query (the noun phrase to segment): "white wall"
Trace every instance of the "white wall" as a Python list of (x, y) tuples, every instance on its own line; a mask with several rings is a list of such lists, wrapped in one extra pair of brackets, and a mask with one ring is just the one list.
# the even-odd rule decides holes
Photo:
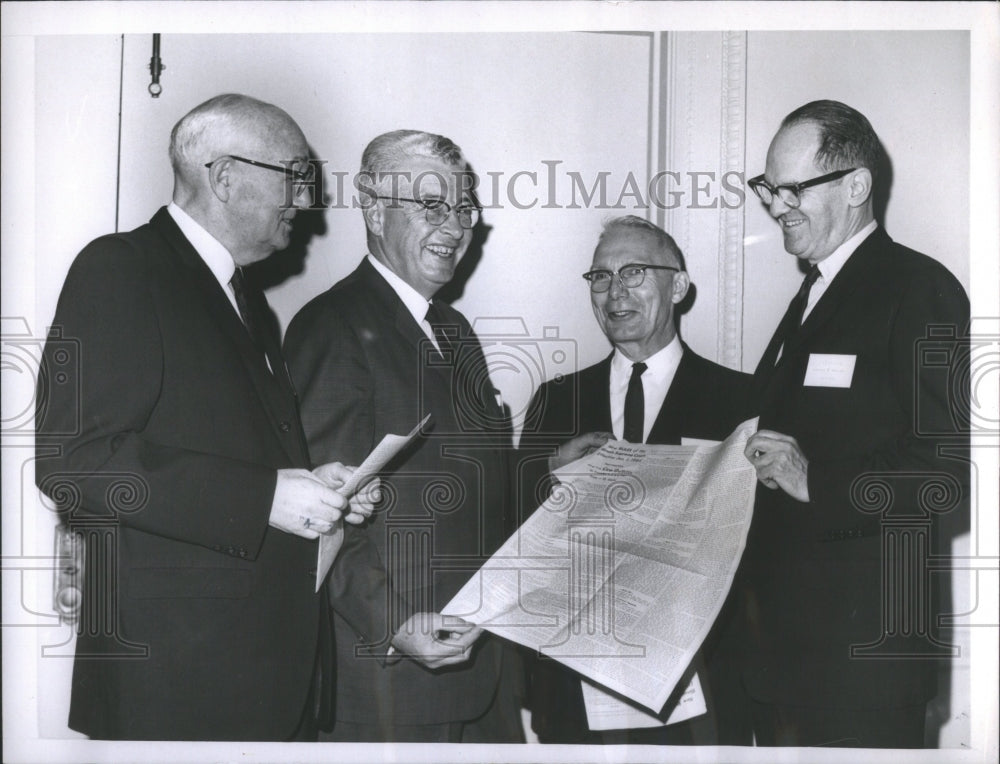
[[(969, 164), (969, 36), (967, 32), (750, 32), (748, 41), (746, 157), (747, 178), (762, 173), (768, 145), (783, 117), (804, 102), (826, 98), (843, 101), (865, 114), (882, 140), (892, 164), (893, 178), (885, 219), (886, 230), (896, 241), (941, 260), (969, 289)], [(802, 277), (794, 258), (784, 252), (779, 228), (750, 192), (745, 220), (744, 365), (752, 371)]]
[[(226, 90), (247, 92), (283, 106), (298, 120), (328, 169), (355, 172), (364, 143), (379, 132), (405, 126), (441, 132), (457, 140), (480, 173), (503, 172), (503, 186), (518, 169), (539, 173), (538, 206), (522, 211), (507, 203), (484, 217), (491, 228), (479, 263), (456, 305), (473, 319), (501, 316), (523, 319), (532, 338), (542, 337), (544, 327), (558, 327), (560, 338), (576, 341), (578, 366), (594, 362), (608, 350), (594, 323), (581, 273), (587, 266), (602, 217), (630, 210), (545, 209), (544, 160), (562, 160), (557, 171), (575, 170), (590, 182), (601, 171), (611, 172), (607, 187), (617, 190), (628, 171), (644, 179), (650, 168), (650, 35), (536, 33), (507, 35), (163, 35), (163, 95), (154, 101), (147, 94), (150, 35), (125, 35), (119, 229), (141, 225), (169, 196), (171, 183), (166, 151), (170, 126), (194, 104)], [(964, 33), (750, 33), (748, 40), (746, 162), (748, 176), (761, 172), (768, 141), (784, 113), (817, 97), (839, 98), (866, 112), (887, 145), (895, 170), (886, 226), (897, 240), (940, 258), (968, 286), (968, 44)], [(34, 310), (27, 310), (35, 335), (51, 320), (59, 287), (73, 256), (87, 240), (114, 228), (120, 37), (37, 37), (32, 105), (17, 117), (20, 135), (29, 135), (36, 179), (33, 266)], [(749, 196), (747, 205), (743, 366), (752, 368), (800, 278), (773, 222)], [(272, 290), (269, 296), (284, 326), (302, 304), (351, 270), (364, 252), (364, 229), (357, 210), (327, 210), (325, 233), (311, 240), (302, 271)], [(53, 659), (38, 669), (46, 678), (41, 726), (44, 734), (63, 734), (69, 660)], [(532, 374), (495, 367), (498, 383), (514, 409), (553, 367)], [(25, 576), (30, 595), (23, 606), (48, 613), (47, 571)], [(709, 356), (716, 315), (700, 316), (698, 304), (686, 319)], [(41, 645), (64, 639), (66, 629), (38, 637)], [(569, 191), (562, 175), (557, 193), (565, 201)], [(37, 550), (50, 548), (42, 527), (40, 535)], [(528, 198), (529, 184), (523, 178), (517, 189)]]
[[(365, 144), (381, 132), (411, 127), (445, 134), (459, 144), (480, 176), (488, 235), (464, 292), (454, 304), (475, 322), (481, 334), (527, 331), (524, 346), (494, 345), (492, 374), (516, 420), (536, 386), (558, 371), (571, 370), (576, 352), (583, 366), (607, 354), (609, 347), (595, 324), (584, 279), (603, 217), (630, 210), (564, 209), (573, 201), (565, 173), (577, 171), (589, 186), (600, 172), (609, 172), (608, 189), (619, 189), (630, 171), (645, 179), (647, 167), (650, 35), (539, 33), (480, 35), (163, 35), (161, 45), (163, 95), (154, 101), (147, 94), (150, 36), (126, 36), (123, 108), (121, 228), (127, 230), (146, 221), (167, 199), (172, 180), (165, 153), (171, 126), (192, 106), (220, 92), (244, 92), (280, 105), (300, 123), (318, 158), (325, 159), (328, 182), (335, 171), (348, 173), (345, 188), (349, 193)], [(311, 239), (301, 271), (269, 291), (269, 300), (284, 327), (303, 304), (354, 269), (366, 251), (362, 216), (358, 209), (328, 209), (321, 217), (326, 232)], [(554, 363), (552, 348), (568, 349), (567, 361)], [(494, 197), (491, 174), (499, 178), (499, 198)], [(549, 167), (556, 169), (557, 185), (548, 184)], [(536, 178), (514, 176), (519, 171), (534, 173)], [(551, 192), (559, 208), (548, 208)]]

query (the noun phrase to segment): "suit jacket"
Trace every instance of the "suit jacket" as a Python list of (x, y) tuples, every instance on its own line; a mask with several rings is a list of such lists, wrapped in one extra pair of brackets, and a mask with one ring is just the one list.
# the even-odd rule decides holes
[[(559, 444), (581, 433), (612, 430), (609, 387), (612, 355), (602, 361), (579, 372), (545, 383), (536, 393), (530, 405), (519, 452), (522, 478), (527, 495), (523, 503), (530, 513), (544, 499), (549, 487), (545, 466), (547, 455)], [(709, 362), (684, 346), (682, 358), (646, 443), (679, 445), (684, 437), (722, 441), (743, 421), (753, 415), (751, 376)], [(533, 727), (543, 742), (574, 742), (588, 740), (588, 729), (579, 676), (551, 659), (540, 658), (532, 663), (530, 697)], [(717, 743), (717, 733), (704, 728), (704, 719), (691, 721), (692, 729), (683, 724), (649, 732), (648, 739), (627, 742), (690, 742)], [(685, 688), (696, 668), (694, 663), (678, 684), (678, 693)], [(704, 653), (709, 654), (716, 639), (717, 626), (706, 639)], [(668, 700), (663, 718), (669, 715), (676, 704), (677, 696)], [(730, 616), (727, 606), (716, 623), (727, 623)], [(703, 688), (709, 693), (709, 677), (703, 674)], [(708, 735), (713, 739), (697, 739)]]
[[(95, 738), (281, 740), (294, 733), (306, 706), (316, 653), (320, 603), (312, 588), (316, 543), (268, 528), (277, 469), (309, 466), (291, 385), (281, 365), (273, 376), (214, 276), (163, 208), (149, 223), (131, 232), (98, 238), (79, 253), (66, 278), (45, 352), (39, 395), (36, 474), (39, 487), (54, 499), (65, 520), (87, 539), (85, 596), (73, 678), (70, 726)], [(275, 361), (280, 358), (276, 335), (265, 338)], [(266, 307), (262, 293), (251, 296), (260, 311)]]
[[(760, 427), (795, 436), (808, 460), (809, 503), (801, 504), (782, 492), (758, 486), (754, 518), (739, 578), (744, 598), (748, 658), (744, 677), (751, 695), (764, 702), (820, 707), (884, 708), (922, 703), (934, 694), (936, 665), (932, 659), (948, 652), (933, 636), (928, 555), (949, 550), (939, 534), (941, 522), (966, 515), (969, 471), (966, 443), (968, 387), (968, 299), (956, 279), (935, 260), (894, 243), (880, 228), (860, 244), (773, 364), (781, 337), (773, 338), (755, 375), (760, 395)], [(848, 387), (805, 385), (807, 367), (816, 354), (840, 354), (857, 358)], [(949, 443), (955, 447), (951, 456), (939, 451)]]
[(429, 412), (433, 418), (425, 434), (389, 466), (383, 477), (384, 499), (371, 521), (363, 527), (347, 527), (343, 546), (328, 581), (337, 650), (336, 720), (371, 724), (434, 724), (475, 719), (487, 709), (496, 689), (502, 660), (499, 641), (487, 635), (479, 640), (468, 663), (433, 672), (408, 659), (387, 665), (375, 656), (386, 652), (391, 636), (413, 612), (439, 611), (503, 541), (504, 514), (507, 509), (509, 440), (479, 342), (464, 317), (448, 305), (440, 306), (457, 332), (453, 350), (442, 359), (390, 285), (365, 259), (353, 273), (305, 306), (290, 324), (284, 341), (289, 367), (301, 397), (303, 423), (314, 460), (330, 455), (359, 464), (386, 433), (406, 434)]

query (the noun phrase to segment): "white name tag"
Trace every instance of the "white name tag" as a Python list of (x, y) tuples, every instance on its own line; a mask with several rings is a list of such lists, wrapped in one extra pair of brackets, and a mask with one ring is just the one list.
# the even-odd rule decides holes
[(814, 353), (810, 355), (803, 384), (806, 386), (821, 387), (850, 388), (857, 359), (857, 355), (833, 354), (820, 354)]

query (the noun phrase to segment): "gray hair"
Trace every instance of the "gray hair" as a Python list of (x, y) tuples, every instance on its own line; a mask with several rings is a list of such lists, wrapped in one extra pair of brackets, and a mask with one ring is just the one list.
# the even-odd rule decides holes
[(256, 132), (262, 132), (262, 127), (287, 128), (296, 124), (286, 112), (276, 106), (245, 95), (237, 94), (223, 94), (212, 98), (191, 110), (177, 122), (171, 133), (169, 149), (170, 162), (176, 175), (197, 169), (231, 150), (234, 136), (251, 136)]
[(686, 270), (686, 267), (683, 254), (673, 238), (664, 230), (658, 226), (644, 219), (634, 215), (628, 215), (609, 219), (603, 221), (603, 228), (598, 241), (598, 247), (610, 236), (621, 231), (629, 232), (634, 231), (644, 232), (652, 236), (656, 241), (661, 249), (673, 255), (676, 259), (681, 270)]
[(396, 130), (378, 136), (369, 143), (363, 152), (357, 184), (359, 190), (370, 195), (377, 193), (396, 175), (406, 172), (406, 165), (415, 158), (437, 159), (453, 166), (463, 178), (458, 186), (461, 191), (470, 191), (475, 187), (473, 182), (470, 186), (471, 172), (459, 146), (447, 137), (417, 130)]

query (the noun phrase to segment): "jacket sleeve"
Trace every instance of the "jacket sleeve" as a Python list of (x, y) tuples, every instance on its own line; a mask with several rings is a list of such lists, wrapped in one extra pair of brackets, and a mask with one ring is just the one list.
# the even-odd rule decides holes
[[(110, 236), (91, 243), (76, 259), (63, 286), (49, 339), (44, 350), (36, 420), (36, 482), (71, 517), (115, 518), (121, 526), (255, 559), (266, 534), (277, 474), (273, 467), (155, 441), (145, 433), (146, 426), (164, 395), (165, 360), (157, 302), (152, 292), (146, 257), (122, 236)], [(190, 385), (211, 385), (215, 380), (194, 378)], [(75, 364), (66, 365), (67, 354), (76, 355)]]
[[(300, 410), (312, 462), (317, 465), (335, 461), (350, 465), (359, 465), (375, 445), (374, 420), (374, 376), (363, 346), (353, 326), (338, 311), (318, 309), (314, 304), (301, 312), (291, 323), (285, 337), (284, 354), (300, 400)], [(362, 640), (370, 643), (395, 632), (400, 623), (390, 622), (392, 614), (406, 611), (388, 604), (397, 600), (368, 525), (357, 526), (345, 524), (344, 542), (327, 582), (327, 590), (332, 608), (348, 622)]]

